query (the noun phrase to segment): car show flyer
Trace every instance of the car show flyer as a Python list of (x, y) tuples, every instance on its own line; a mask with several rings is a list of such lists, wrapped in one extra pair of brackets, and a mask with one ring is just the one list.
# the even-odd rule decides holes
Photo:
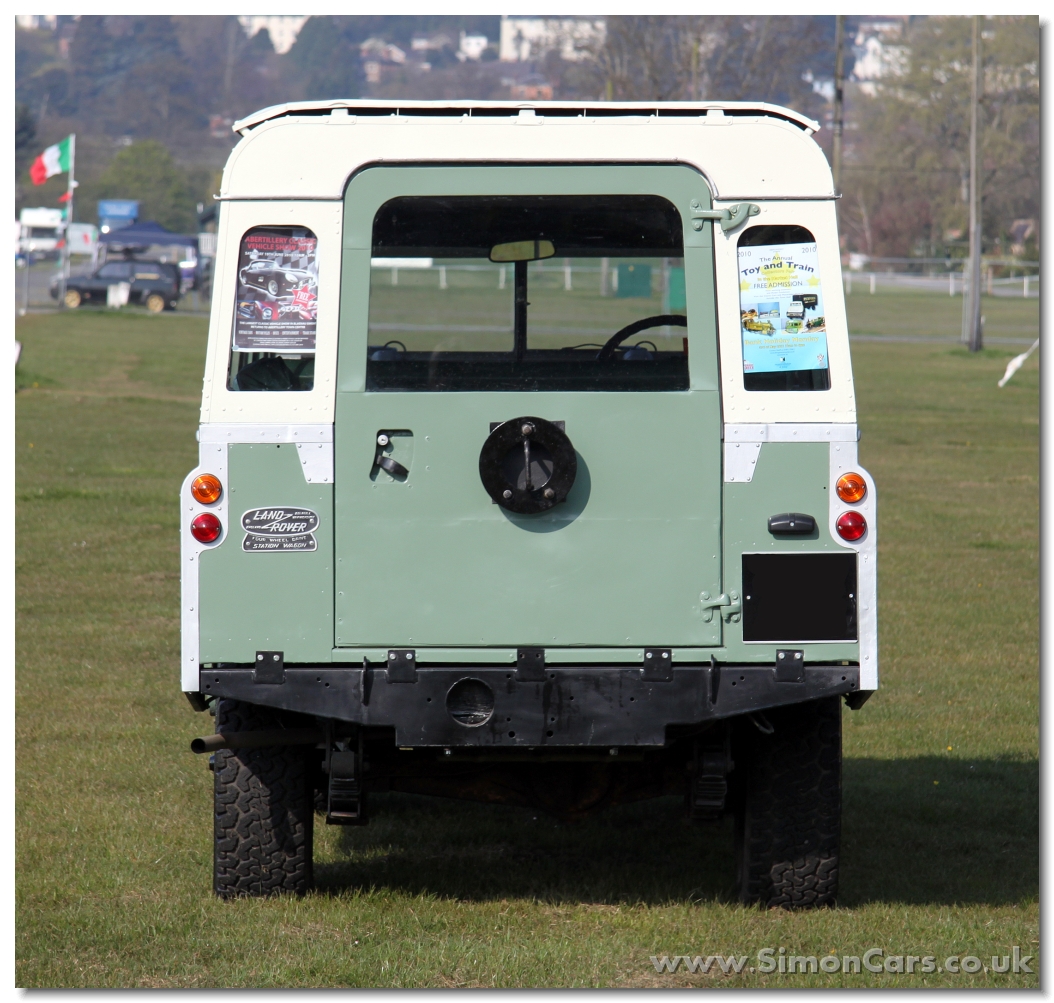
[(738, 251), (744, 372), (759, 373), (825, 369), (829, 367), (824, 310), (819, 275), (818, 251), (815, 242), (740, 247)]
[(233, 347), (234, 351), (310, 354), (315, 352), (318, 278), (317, 263), (317, 238), (309, 229), (289, 227), (259, 227), (249, 231), (242, 239), (238, 265), (238, 285)]

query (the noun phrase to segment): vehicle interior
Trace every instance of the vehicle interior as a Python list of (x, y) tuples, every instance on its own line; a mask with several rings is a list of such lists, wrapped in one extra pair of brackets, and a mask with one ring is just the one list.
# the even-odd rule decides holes
[(681, 220), (675, 206), (659, 196), (507, 196), (403, 197), (384, 203), (374, 219), (366, 389), (374, 391), (566, 390), (677, 390), (689, 388)]

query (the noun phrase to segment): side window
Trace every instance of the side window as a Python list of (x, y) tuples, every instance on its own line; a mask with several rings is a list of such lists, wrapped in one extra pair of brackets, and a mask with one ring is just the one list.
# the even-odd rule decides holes
[(228, 389), (235, 391), (305, 391), (313, 389), (318, 285), (317, 238), (311, 230), (302, 227), (274, 226), (251, 228), (242, 238), (238, 262), (238, 282), (228, 382)]
[(745, 389), (749, 391), (792, 391), (827, 390), (831, 387), (823, 298), (816, 241), (812, 233), (801, 226), (754, 226), (743, 233), (738, 242), (742, 344)]
[(122, 280), (129, 279), (131, 272), (131, 263), (120, 261), (106, 263), (98, 272), (98, 277), (105, 279)]

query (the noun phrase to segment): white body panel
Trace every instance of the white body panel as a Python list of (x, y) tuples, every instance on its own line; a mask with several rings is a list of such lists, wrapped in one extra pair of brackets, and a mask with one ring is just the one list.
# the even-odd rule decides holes
[[(868, 691), (878, 689), (877, 565), (877, 491), (871, 475), (858, 464), (857, 441), (832, 441), (830, 448), (830, 495), (829, 528), (832, 539), (844, 548), (857, 552), (857, 614), (860, 666), (860, 691)], [(854, 471), (864, 476), (867, 486), (867, 492), (861, 503), (847, 504), (838, 499), (834, 486), (841, 474)], [(868, 527), (863, 537), (854, 543), (844, 541), (838, 536), (835, 526), (836, 519), (844, 512), (854, 508), (863, 514)]]
[[(755, 200), (761, 211), (747, 225), (793, 224), (810, 229), (818, 240), (832, 386), (826, 393), (747, 392), (743, 390), (737, 243), (742, 227), (728, 234), (713, 225), (724, 417), (727, 422), (856, 422), (856, 417), (831, 174), (822, 150), (810, 136), (818, 124), (789, 111), (763, 105), (678, 105), (542, 104), (532, 107), (483, 102), (439, 103), (449, 114), (415, 115), (424, 102), (369, 103), (370, 114), (355, 114), (355, 102), (326, 102), (269, 108), (235, 125), (244, 137), (233, 151), (224, 172), (220, 198), (224, 201), (216, 261), (216, 284), (202, 413), (202, 422), (332, 421), (340, 274), (340, 235), (343, 193), (351, 176), (368, 165), (435, 162), (456, 163), (490, 162), (521, 163), (645, 162), (686, 164), (697, 169), (709, 184), (716, 205)], [(309, 227), (318, 235), (319, 289), (315, 390), (305, 393), (255, 395), (226, 391), (229, 342), (234, 315), (239, 241), (249, 227), (283, 223)], [(558, 109), (579, 114), (547, 114)]]
[[(342, 207), (341, 202), (272, 202), (230, 203), (223, 205), (218, 237), (214, 289), (201, 416), (202, 423), (243, 423), (254, 424), (279, 422), (332, 424), (334, 413), (338, 321), (339, 317)], [(253, 226), (294, 225), (310, 228), (318, 238), (317, 254), (319, 291), (316, 330), (316, 375), (314, 389), (305, 392), (277, 393), (230, 392), (227, 388), (230, 349), (236, 305), (239, 248), (242, 235)]]
[[(723, 416), (726, 423), (823, 422), (856, 424), (856, 412), (854, 388), (838, 246), (837, 224), (834, 203), (830, 201), (759, 202), (760, 212), (742, 228), (725, 234), (718, 225), (714, 227), (715, 259)], [(757, 225), (797, 225), (809, 229), (817, 239), (831, 381), (831, 389), (821, 392), (765, 392), (744, 390), (737, 241), (744, 228)]]
[[(228, 527), (227, 458), (227, 445), (203, 440), (199, 445), (199, 464), (184, 480), (180, 493), (181, 547), (181, 685), (184, 692), (197, 692), (199, 688), (199, 560), (202, 552), (217, 546), (223, 541)], [(224, 529), (219, 538), (211, 544), (203, 544), (194, 539), (189, 530), (190, 524), (197, 515), (208, 510), (217, 515)], [(195, 478), (204, 473), (210, 473), (218, 477), (224, 489), (219, 501), (211, 505), (202, 505), (194, 499), (191, 493), (191, 486)]]
[[(223, 174), (221, 199), (342, 199), (348, 179), (366, 164), (421, 162), (636, 162), (682, 163), (694, 166), (708, 179), (714, 199), (833, 197), (832, 175), (821, 148), (809, 138), (819, 124), (775, 106), (644, 104), (630, 105), (541, 103), (530, 106), (481, 102), (438, 102), (449, 114), (414, 114), (426, 102), (368, 103), (371, 114), (355, 114), (355, 102), (331, 102), (329, 114), (318, 114), (328, 103), (279, 106), (235, 123), (244, 138), (233, 150)], [(312, 108), (313, 114), (295, 114)]]

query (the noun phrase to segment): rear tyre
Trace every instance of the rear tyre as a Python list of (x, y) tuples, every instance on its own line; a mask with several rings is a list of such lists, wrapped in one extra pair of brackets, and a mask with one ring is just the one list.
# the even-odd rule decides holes
[(799, 909), (834, 906), (837, 893), (841, 811), (841, 710), (838, 696), (766, 712), (763, 720), (772, 724), (773, 734), (764, 734), (748, 721), (742, 722), (734, 755), (737, 881), (739, 899), (746, 904)]
[(147, 309), (152, 313), (160, 313), (165, 309), (166, 303), (164, 298), (161, 294), (153, 293), (146, 298), (145, 304)]
[(80, 292), (74, 289), (69, 289), (65, 292), (64, 301), (66, 307), (72, 309), (78, 308), (81, 304), (82, 300), (82, 296)]
[[(312, 886), (313, 802), (313, 776), (310, 750), (296, 745), (270, 748), (221, 750), (214, 755), (214, 892), (222, 898), (270, 896), (281, 893), (303, 894)], [(283, 712), (223, 698), (217, 706), (217, 732), (252, 731), (304, 726)]]

